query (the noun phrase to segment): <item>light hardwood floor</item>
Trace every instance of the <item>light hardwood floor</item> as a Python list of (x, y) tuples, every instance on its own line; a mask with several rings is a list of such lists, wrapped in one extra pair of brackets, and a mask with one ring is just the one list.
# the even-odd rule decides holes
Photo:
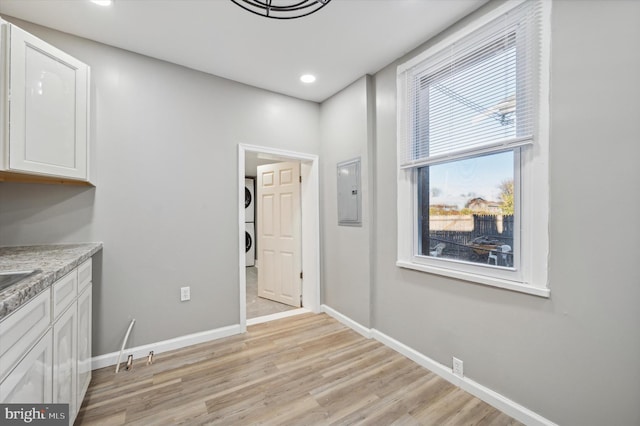
[(157, 355), (152, 366), (146, 366), (146, 359), (134, 361), (133, 370), (114, 373), (114, 366), (94, 371), (92, 382), (75, 424), (188, 425), (214, 424), (227, 425), (346, 425), (350, 424), (393, 425), (521, 425), (517, 421), (449, 383), (377, 341), (366, 339), (325, 314), (305, 314), (248, 327), (248, 333)]

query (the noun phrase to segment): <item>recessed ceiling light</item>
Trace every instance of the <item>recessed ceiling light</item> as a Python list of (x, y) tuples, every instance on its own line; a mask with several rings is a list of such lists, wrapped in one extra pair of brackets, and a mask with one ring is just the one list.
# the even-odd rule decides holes
[(305, 74), (300, 77), (300, 80), (304, 83), (311, 83), (315, 82), (316, 78), (314, 75), (309, 74)]
[(109, 6), (112, 4), (112, 0), (90, 0), (94, 3), (101, 6)]

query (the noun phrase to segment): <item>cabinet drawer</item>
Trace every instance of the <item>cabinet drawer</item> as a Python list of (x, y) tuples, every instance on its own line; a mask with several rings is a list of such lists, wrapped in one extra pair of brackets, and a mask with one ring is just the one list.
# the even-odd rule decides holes
[(51, 303), (51, 296), (50, 289), (47, 289), (28, 303), (0, 322), (0, 380), (4, 378), (9, 371), (20, 359), (28, 350), (45, 332), (49, 326), (51, 319), (50, 311)]
[(78, 267), (78, 294), (82, 293), (82, 292), (87, 285), (91, 283), (92, 279), (92, 259), (90, 258), (79, 266)]
[(75, 268), (74, 270), (54, 283), (52, 289), (52, 296), (53, 316), (54, 320), (73, 302), (77, 295), (78, 285), (78, 276), (77, 271)]

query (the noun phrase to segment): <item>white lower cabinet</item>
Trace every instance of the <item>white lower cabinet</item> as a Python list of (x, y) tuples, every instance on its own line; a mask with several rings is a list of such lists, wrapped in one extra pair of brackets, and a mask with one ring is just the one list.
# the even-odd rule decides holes
[(0, 382), (20, 360), (38, 341), (46, 332), (49, 328), (51, 323), (51, 293), (48, 291), (44, 291), (31, 300), (30, 302), (0, 322)]
[(52, 332), (50, 328), (31, 350), (26, 355), (0, 384), (0, 402), (5, 403), (52, 403)]
[(89, 385), (91, 378), (91, 356), (92, 334), (92, 288), (90, 283), (78, 298), (77, 306), (78, 310), (78, 333), (77, 376), (76, 406), (79, 410)]
[[(54, 283), (51, 288), (46, 290), (0, 322), (0, 403), (68, 403), (70, 425), (74, 421), (91, 379), (91, 327), (92, 311), (91, 258), (65, 276)], [(46, 315), (46, 323), (42, 322), (42, 315)]]
[(77, 361), (77, 303), (75, 300), (72, 305), (57, 319), (53, 326), (53, 403), (69, 403), (69, 411), (71, 419), (75, 418), (77, 397), (76, 393)]

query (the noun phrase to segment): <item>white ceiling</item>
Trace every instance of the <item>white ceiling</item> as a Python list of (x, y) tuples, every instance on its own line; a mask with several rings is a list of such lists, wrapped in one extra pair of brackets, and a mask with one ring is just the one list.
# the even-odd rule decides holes
[[(365, 74), (374, 73), (485, 3), (488, 0), (334, 0), (315, 14), (292, 20), (276, 20), (257, 16), (242, 9), (229, 0), (115, 0), (111, 7), (102, 7), (85, 0), (0, 0), (0, 14), (11, 16), (69, 33), (258, 87), (303, 99), (321, 102)], [(299, 76), (305, 73), (315, 74), (318, 80), (310, 85), (299, 82)]]

